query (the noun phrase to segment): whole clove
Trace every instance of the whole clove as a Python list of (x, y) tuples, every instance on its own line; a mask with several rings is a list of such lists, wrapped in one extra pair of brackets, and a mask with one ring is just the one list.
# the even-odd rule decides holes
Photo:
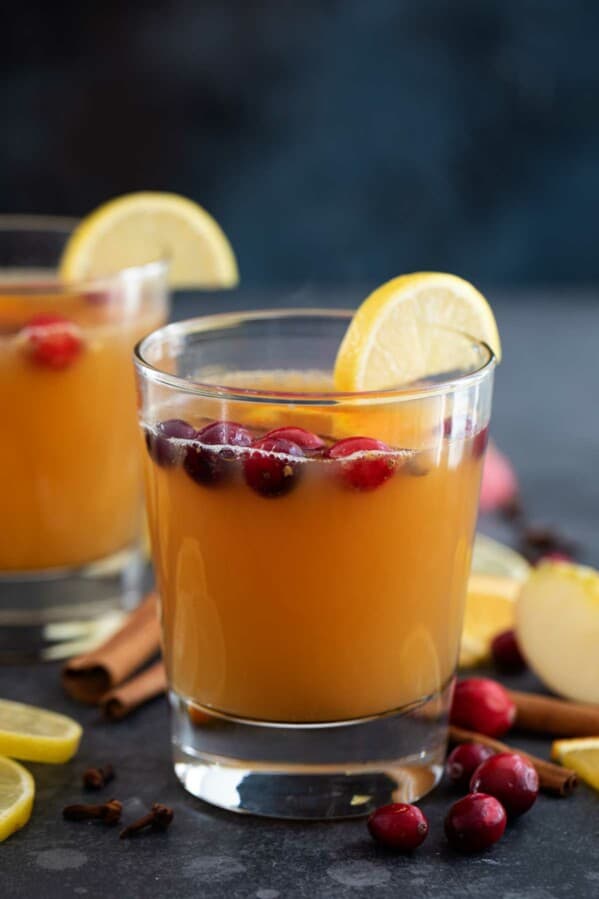
[(93, 767), (89, 768), (84, 772), (82, 777), (84, 787), (89, 790), (100, 790), (115, 778), (115, 773), (112, 765), (107, 764), (102, 767)]
[(154, 803), (150, 812), (136, 821), (124, 828), (120, 834), (121, 839), (130, 837), (147, 828), (160, 831), (165, 831), (173, 821), (174, 813), (172, 809), (158, 803)]
[(72, 821), (99, 820), (108, 825), (114, 825), (120, 821), (122, 810), (122, 803), (116, 799), (112, 799), (107, 802), (102, 804), (75, 804), (67, 806), (63, 809), (63, 819)]

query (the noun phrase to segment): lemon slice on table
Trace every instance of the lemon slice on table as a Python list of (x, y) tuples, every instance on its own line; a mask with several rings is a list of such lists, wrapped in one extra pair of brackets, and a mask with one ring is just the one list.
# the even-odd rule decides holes
[(513, 627), (515, 620), (516, 599), (521, 588), (521, 581), (515, 578), (495, 575), (489, 575), (473, 573), (469, 580), (459, 661), (460, 667), (472, 667), (488, 659), (492, 639), (499, 633)]
[(62, 763), (68, 761), (77, 751), (83, 730), (77, 722), (67, 716), (26, 704), (0, 699), (0, 755), (6, 755), (25, 760), (49, 763)]
[(573, 770), (587, 783), (595, 789), (599, 791), (599, 736), (591, 737), (557, 740), (552, 743), (551, 756), (561, 764)]
[(21, 765), (7, 758), (0, 757), (0, 843), (12, 834), (26, 825), (31, 815), (35, 791), (35, 785), (31, 774)]
[(335, 388), (342, 391), (378, 390), (412, 382), (424, 377), (456, 368), (455, 347), (451, 348), (455, 358), (448, 360), (449, 346), (442, 333), (429, 326), (435, 325), (455, 330), (488, 343), (499, 360), (501, 353), (500, 339), (492, 310), (485, 298), (468, 282), (454, 275), (434, 272), (423, 272), (400, 276), (382, 285), (365, 300), (355, 314), (338, 351), (334, 373)]
[(213, 217), (195, 202), (173, 193), (157, 192), (139, 192), (121, 196), (107, 202), (85, 217), (72, 233), (63, 252), (59, 270), (61, 279), (68, 282), (106, 276), (126, 268), (166, 258), (170, 261), (169, 282), (172, 288), (196, 287), (207, 288), (222, 288), (235, 286), (238, 282), (238, 271), (235, 256), (227, 237)]

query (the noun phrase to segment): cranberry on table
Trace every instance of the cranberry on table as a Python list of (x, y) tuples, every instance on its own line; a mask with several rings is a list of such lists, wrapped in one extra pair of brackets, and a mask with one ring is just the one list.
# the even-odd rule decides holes
[(159, 423), (154, 431), (146, 430), (145, 436), (147, 449), (152, 459), (162, 467), (168, 467), (176, 464), (182, 455), (182, 450), (175, 440), (192, 440), (196, 435), (195, 428), (186, 421), (179, 419), (170, 419)]
[(286, 439), (274, 437), (263, 437), (253, 443), (252, 448), (245, 456), (243, 462), (246, 484), (265, 498), (277, 497), (287, 494), (296, 486), (300, 473), (301, 460), (305, 455), (301, 447)]
[(470, 742), (461, 744), (454, 748), (446, 760), (445, 771), (448, 778), (452, 783), (458, 786), (468, 788), (473, 773), (480, 765), (494, 754), (493, 750), (479, 743)]
[(368, 819), (368, 830), (375, 841), (386, 847), (403, 851), (410, 851), (418, 847), (427, 836), (429, 828), (428, 822), (422, 811), (416, 806), (404, 803), (394, 803), (375, 809)]
[(470, 783), (470, 789), (474, 792), (482, 791), (491, 795), (498, 799), (512, 818), (518, 816), (529, 810), (536, 800), (539, 790), (539, 780), (537, 772), (531, 762), (519, 753), (504, 752), (495, 755), (481, 764), (473, 774)]
[(494, 663), (499, 670), (505, 673), (517, 673), (526, 669), (527, 665), (519, 647), (516, 635), (514, 630), (510, 629), (498, 634), (493, 640), (491, 644), (491, 652)]
[(300, 427), (290, 426), (273, 429), (268, 432), (264, 438), (279, 438), (289, 440), (302, 448), (306, 454), (322, 450), (325, 446), (324, 440), (318, 435), (308, 431)]
[[(244, 427), (236, 422), (224, 421), (216, 421), (210, 423), (198, 432), (193, 443), (187, 447), (183, 464), (184, 470), (192, 480), (199, 484), (206, 486), (219, 484), (226, 480), (231, 470), (230, 462), (235, 458), (235, 447), (247, 448), (252, 444), (252, 438), (250, 432)], [(213, 450), (206, 447), (221, 447)]]
[(452, 847), (463, 852), (477, 852), (487, 849), (499, 840), (505, 831), (507, 820), (506, 812), (503, 806), (495, 797), (477, 792), (464, 797), (451, 806), (445, 820), (445, 834)]
[(327, 454), (328, 458), (339, 463), (340, 475), (349, 486), (358, 490), (372, 490), (380, 486), (392, 476), (397, 465), (397, 459), (392, 452), (391, 448), (381, 441), (366, 437), (349, 437), (339, 441), (330, 448)]
[(59, 370), (65, 369), (73, 363), (81, 353), (83, 349), (83, 341), (80, 329), (77, 324), (60, 315), (48, 314), (40, 314), (31, 318), (24, 327), (21, 332), (25, 340), (25, 346), (30, 357), (35, 363), (50, 369)]
[(516, 708), (505, 689), (498, 682), (485, 678), (470, 678), (459, 682), (456, 686), (450, 713), (451, 724), (494, 737), (500, 736), (507, 732), (515, 720)]

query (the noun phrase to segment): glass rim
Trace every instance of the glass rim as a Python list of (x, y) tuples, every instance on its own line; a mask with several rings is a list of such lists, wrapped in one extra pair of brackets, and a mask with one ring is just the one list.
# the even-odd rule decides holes
[[(58, 279), (43, 287), (59, 294), (67, 292), (83, 292), (110, 284), (120, 280), (138, 280), (144, 277), (167, 273), (170, 264), (170, 260), (166, 254), (156, 259), (135, 265), (126, 266), (106, 275), (86, 277), (63, 282)], [(74, 217), (54, 215), (9, 213), (0, 215), (0, 240), (3, 234), (10, 232), (19, 233), (58, 235), (67, 235), (73, 232), (82, 219)], [(40, 293), (40, 284), (15, 281), (6, 281), (11, 291), (23, 295)], [(40, 270), (58, 274), (58, 266), (54, 265), (50, 267), (39, 266)], [(0, 265), (0, 293), (5, 288), (2, 273), (4, 267)], [(33, 265), (29, 269), (34, 273), (37, 266)]]
[(298, 405), (332, 405), (337, 403), (363, 400), (374, 401), (407, 400), (446, 394), (454, 392), (459, 388), (481, 382), (493, 371), (497, 363), (497, 356), (487, 343), (459, 330), (438, 325), (429, 325), (470, 341), (487, 354), (486, 360), (472, 371), (442, 380), (418, 385), (413, 384), (376, 390), (340, 391), (281, 391), (269, 389), (245, 388), (199, 381), (174, 375), (155, 366), (144, 356), (150, 344), (165, 338), (180, 338), (193, 333), (204, 333), (221, 328), (231, 328), (244, 322), (289, 318), (323, 318), (351, 321), (356, 310), (313, 307), (221, 313), (197, 317), (167, 324), (145, 336), (135, 345), (133, 353), (135, 365), (139, 372), (156, 383), (198, 396), (244, 402), (268, 401)]

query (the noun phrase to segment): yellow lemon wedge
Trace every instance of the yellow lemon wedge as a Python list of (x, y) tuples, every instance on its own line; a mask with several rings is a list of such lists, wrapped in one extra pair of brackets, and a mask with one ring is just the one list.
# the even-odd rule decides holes
[[(381, 390), (413, 382), (428, 376), (459, 368), (462, 361), (456, 357), (457, 348), (442, 332), (429, 326), (434, 325), (460, 332), (487, 343), (500, 360), (501, 344), (494, 315), (486, 299), (472, 284), (454, 275), (434, 272), (422, 272), (399, 276), (380, 286), (362, 303), (351, 322), (338, 351), (334, 372), (335, 389), (342, 391)], [(471, 357), (472, 351), (464, 341), (462, 351)]]
[(519, 645), (530, 667), (550, 690), (567, 699), (584, 702), (599, 704), (599, 571), (572, 563), (546, 561), (536, 567), (523, 587), (518, 599), (516, 611), (516, 631)]
[(23, 766), (8, 758), (0, 757), (0, 842), (4, 841), (12, 834), (23, 827), (30, 820), (35, 792), (35, 786), (32, 776)]
[(460, 667), (472, 667), (488, 659), (491, 641), (497, 634), (514, 626), (516, 599), (521, 588), (521, 581), (515, 578), (495, 575), (477, 574), (473, 573), (469, 580), (459, 661)]
[(561, 764), (573, 770), (588, 784), (595, 789), (599, 791), (599, 736), (582, 738), (555, 740), (552, 745), (551, 756)]
[(172, 288), (222, 288), (235, 286), (238, 282), (238, 271), (235, 256), (227, 237), (213, 217), (197, 203), (176, 194), (163, 192), (137, 192), (118, 197), (105, 203), (85, 217), (72, 233), (64, 249), (59, 269), (60, 278), (66, 283), (111, 275), (123, 269), (163, 259), (169, 260), (169, 282)]
[(0, 699), (0, 754), (25, 760), (56, 764), (68, 761), (77, 752), (83, 729), (78, 723), (67, 716), (26, 704)]

